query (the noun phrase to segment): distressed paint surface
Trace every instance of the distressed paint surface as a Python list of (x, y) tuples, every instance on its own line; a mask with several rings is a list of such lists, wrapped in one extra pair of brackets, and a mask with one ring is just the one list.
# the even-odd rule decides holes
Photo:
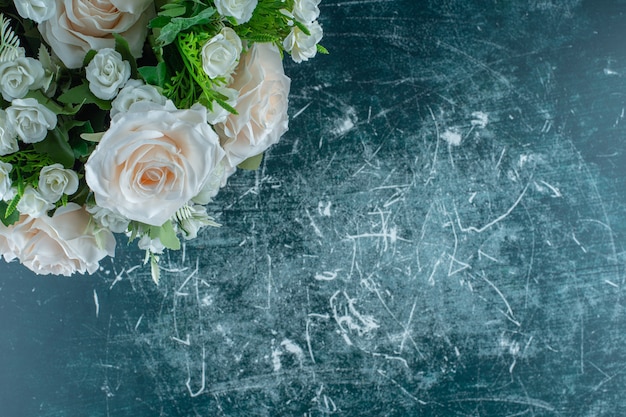
[(286, 64), (292, 83), (290, 130), (255, 172), (238, 172), (210, 207), (222, 225), (164, 257), (160, 287), (154, 287), (140, 254), (120, 241), (117, 257), (95, 276), (68, 279), (32, 277), (15, 264), (2, 266), (0, 289), (0, 408), (15, 416), (331, 416), (609, 416), (626, 414), (625, 215), (626, 1), (501, 1), (327, 0), (321, 4), (324, 44), (332, 53), (302, 65)]

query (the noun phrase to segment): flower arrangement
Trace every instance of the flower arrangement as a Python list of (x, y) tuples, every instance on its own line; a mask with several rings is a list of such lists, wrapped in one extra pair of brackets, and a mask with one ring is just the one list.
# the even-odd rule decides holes
[(105, 256), (115, 256), (115, 233), (124, 233), (146, 253), (155, 283), (159, 278), (158, 258), (164, 249), (180, 249), (180, 239), (193, 239), (204, 226), (218, 226), (205, 208), (237, 169), (257, 169), (266, 149), (277, 142), (288, 129), (287, 109), (290, 80), (285, 74), (282, 61), (285, 52), (297, 63), (328, 52), (319, 44), (323, 32), (318, 22), (320, 0), (0, 0), (0, 222), (0, 251), (7, 262), (16, 259), (38, 274), (94, 273)]

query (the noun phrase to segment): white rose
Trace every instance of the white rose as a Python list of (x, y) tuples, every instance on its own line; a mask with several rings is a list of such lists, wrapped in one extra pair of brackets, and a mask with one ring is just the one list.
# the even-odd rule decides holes
[(294, 5), (293, 13), (297, 19), (301, 22), (306, 25), (311, 23), (319, 17), (320, 11), (318, 6), (322, 0), (295, 0)]
[(143, 101), (157, 103), (161, 105), (165, 105), (166, 99), (154, 86), (144, 84), (142, 80), (130, 79), (120, 91), (115, 99), (111, 102), (112, 108), (109, 115), (113, 118), (117, 114), (127, 112), (131, 106), (135, 103)]
[(108, 209), (100, 207), (96, 205), (87, 208), (87, 211), (92, 214), (95, 221), (103, 227), (108, 229), (114, 233), (121, 233), (126, 232), (130, 222), (130, 220)]
[(222, 76), (229, 76), (233, 71), (237, 65), (242, 49), (242, 44), (241, 40), (234, 30), (228, 27), (224, 27), (219, 34), (216, 35), (205, 43), (201, 52), (203, 69), (208, 76), (213, 79)]
[(113, 48), (115, 43), (113, 34), (118, 33), (128, 41), (132, 55), (140, 58), (148, 29), (147, 24), (154, 15), (154, 2), (150, 0), (56, 0), (56, 11), (54, 16), (39, 25), (39, 29), (44, 39), (54, 52), (69, 69), (81, 67), (86, 53), (92, 49), (96, 51), (105, 48)]
[(42, 141), (47, 136), (47, 131), (55, 128), (57, 123), (57, 117), (53, 112), (42, 105), (35, 98), (28, 98), (24, 99), (15, 99), (6, 111), (8, 118), (16, 129), (17, 134), (22, 141), (26, 143), (34, 143)]
[(56, 5), (55, 0), (14, 0), (15, 7), (21, 17), (30, 19), (38, 23), (41, 23), (51, 18), (56, 13)]
[(259, 2), (256, 0), (215, 0), (215, 6), (219, 14), (235, 18), (238, 24), (242, 24), (248, 22), (251, 18), (254, 10)]
[(94, 57), (86, 67), (86, 77), (89, 82), (89, 90), (97, 97), (104, 100), (111, 100), (116, 96), (118, 92), (130, 78), (131, 68), (129, 62), (122, 59), (121, 54), (111, 48), (105, 48), (98, 51)]
[(190, 109), (178, 110), (170, 101), (164, 106), (148, 102), (135, 103), (126, 113), (117, 115), (86, 163), (86, 180), (95, 197), (97, 204), (132, 220), (160, 227), (181, 207), (199, 192), (213, 170), (224, 156), (217, 136), (206, 120), (206, 108), (196, 104)]
[[(224, 122), (231, 113), (216, 102), (213, 101), (212, 110), (208, 110), (207, 119), (210, 124), (215, 124)], [(236, 104), (239, 93), (237, 90), (231, 88), (225, 87), (216, 87), (215, 90), (219, 93), (226, 97), (225, 102), (233, 108)]]
[(38, 60), (28, 57), (18, 57), (17, 59), (0, 63), (0, 90), (4, 99), (8, 101), (18, 98), (22, 98), (31, 90), (41, 88), (45, 73), (42, 65)]
[(224, 123), (215, 124), (215, 127), (219, 134), (231, 168), (248, 158), (259, 154), (278, 141), (288, 128), (288, 120), (287, 109), (290, 80), (284, 73), (282, 61), (279, 51), (274, 45), (267, 43), (255, 43), (247, 53), (243, 54), (233, 80), (229, 87), (239, 91), (239, 97), (235, 107), (238, 114), (230, 114)]
[(22, 214), (29, 215), (30, 217), (37, 218), (46, 215), (48, 211), (55, 207), (54, 205), (47, 200), (38, 190), (29, 185), (25, 189), (21, 198), (17, 206), (17, 210)]
[(4, 110), (0, 110), (0, 155), (5, 155), (13, 153), (19, 150), (17, 139), (17, 133), (13, 124), (9, 119), (6, 112)]
[(0, 224), (0, 248), (6, 247), (10, 256), (17, 256), (22, 263), (37, 274), (52, 274), (69, 276), (76, 272), (83, 273), (93, 273), (98, 269), (100, 260), (106, 256), (114, 256), (115, 246), (115, 238), (110, 231), (97, 228), (95, 223), (87, 211), (75, 203), (68, 203), (67, 206), (58, 208), (52, 217), (44, 216), (36, 219), (22, 215), (17, 223), (8, 227)]
[(323, 32), (321, 27), (318, 22), (313, 22), (313, 23), (306, 25), (311, 35), (306, 35), (299, 27), (294, 26), (283, 42), (283, 47), (287, 52), (291, 54), (293, 61), (299, 63), (314, 57), (317, 52), (317, 45), (323, 37)]
[(60, 164), (54, 164), (42, 168), (39, 175), (38, 190), (42, 197), (51, 203), (56, 203), (64, 194), (71, 195), (75, 193), (78, 189), (79, 181), (77, 173), (70, 169), (66, 169)]
[(0, 161), (0, 199), (5, 199), (5, 196), (13, 194), (12, 189), (12, 182), (10, 174), (12, 170), (12, 164)]

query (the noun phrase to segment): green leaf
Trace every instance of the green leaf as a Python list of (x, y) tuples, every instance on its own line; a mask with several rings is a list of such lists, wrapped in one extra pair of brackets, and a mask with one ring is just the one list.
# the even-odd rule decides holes
[(248, 170), (255, 170), (259, 168), (263, 158), (263, 153), (262, 153), (255, 156), (249, 158), (240, 163), (237, 167), (241, 169)]
[(151, 275), (154, 282), (157, 286), (159, 284), (160, 276), (160, 270), (158, 264), (158, 259), (154, 254), (150, 253), (150, 257)]
[(83, 60), (83, 67), (85, 67), (90, 63), (97, 53), (97, 51), (95, 50), (89, 50), (86, 54)]
[(138, 68), (138, 72), (147, 84), (155, 85), (163, 88), (167, 79), (167, 67), (165, 62), (160, 62), (155, 66), (146, 66)]
[(9, 204), (4, 201), (0, 201), (0, 221), (7, 227), (15, 223), (19, 220), (20, 214), (17, 210), (13, 209), (11, 213), (7, 215)]
[(216, 10), (214, 8), (208, 7), (195, 16), (187, 18), (177, 17), (173, 19), (161, 29), (161, 32), (157, 40), (162, 46), (167, 45), (173, 42), (178, 34), (196, 25), (204, 25), (210, 23), (211, 19), (210, 18), (214, 15)]
[(95, 133), (81, 133), (80, 136), (83, 140), (91, 142), (99, 143), (101, 139), (105, 132), (99, 132)]
[(186, 12), (186, 8), (185, 5), (175, 4), (167, 4), (163, 6), (161, 11), (159, 12), (159, 16), (176, 17), (182, 16)]
[[(23, 192), (23, 190), (19, 190), (17, 195), (9, 202), (4, 212), (4, 218), (7, 219), (11, 218), (17, 211), (17, 206), (19, 202), (21, 199)], [(19, 218), (19, 214), (18, 212), (18, 216)]]
[(55, 102), (46, 96), (39, 90), (32, 90), (27, 93), (26, 98), (32, 98), (36, 99), (39, 103), (53, 112), (57, 115), (64, 113), (64, 109), (59, 105)]
[(69, 144), (66, 132), (63, 131), (58, 127), (48, 133), (47, 137), (42, 141), (34, 144), (34, 149), (41, 154), (47, 155), (54, 161), (62, 164), (66, 168), (72, 168), (74, 164), (75, 159), (73, 150)]
[(168, 24), (171, 20), (171, 17), (163, 16), (157, 16), (149, 22), (148, 27), (148, 28), (153, 29), (159, 29), (163, 27)]
[(177, 236), (171, 221), (167, 221), (160, 229), (159, 237), (163, 245), (168, 249), (175, 250), (179, 250), (181, 246), (180, 242)]
[(317, 52), (318, 52), (322, 54), (328, 55), (329, 53), (329, 52), (326, 48), (319, 44), (316, 44)]
[(58, 97), (58, 101), (65, 104), (96, 104), (101, 110), (111, 110), (111, 102), (97, 98), (90, 90), (88, 84), (85, 82), (80, 85), (69, 89)]
[(115, 40), (115, 50), (121, 54), (123, 60), (129, 61), (131, 68), (131, 78), (138, 78), (137, 64), (135, 58), (131, 52), (128, 42), (125, 38), (118, 34), (114, 32), (113, 36)]

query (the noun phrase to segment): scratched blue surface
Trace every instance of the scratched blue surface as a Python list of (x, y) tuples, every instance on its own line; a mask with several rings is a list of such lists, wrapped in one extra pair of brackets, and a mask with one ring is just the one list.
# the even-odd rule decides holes
[(626, 1), (533, 0), (523, 1), (325, 0), (321, 3), (324, 44), (332, 53), (302, 65), (286, 64), (292, 83), (290, 132), (267, 155), (259, 172), (239, 172), (210, 207), (222, 225), (165, 257), (161, 286), (153, 286), (140, 254), (120, 241), (117, 257), (94, 276), (70, 278), (33, 277), (16, 264), (0, 266), (0, 407), (3, 416), (508, 416), (618, 416), (626, 414), (626, 305), (625, 294), (626, 174)]

